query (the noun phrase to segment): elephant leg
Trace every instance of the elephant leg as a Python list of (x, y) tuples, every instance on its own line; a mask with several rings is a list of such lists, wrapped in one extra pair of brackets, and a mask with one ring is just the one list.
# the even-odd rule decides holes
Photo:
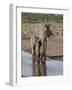
[(32, 56), (35, 56), (36, 54), (35, 49), (35, 45), (33, 45), (32, 50)]
[(43, 45), (43, 51), (44, 59), (46, 59), (46, 53), (47, 45), (47, 41), (45, 41)]
[(35, 44), (32, 49), (32, 61), (34, 65), (35, 63), (35, 59), (36, 55), (35, 48)]
[(45, 58), (46, 60), (46, 53), (47, 45), (47, 41), (45, 40), (42, 41), (41, 52), (41, 58)]
[(36, 63), (35, 59), (36, 61), (35, 50), (35, 44), (32, 49), (32, 75), (35, 76), (36, 75), (35, 70), (35, 61)]
[(47, 46), (46, 41), (41, 47), (41, 51), (42, 49), (41, 54), (41, 61), (42, 63), (46, 63), (46, 48)]
[(38, 40), (38, 42), (36, 44), (36, 72), (37, 76), (41, 76), (40, 65), (40, 49), (41, 43), (40, 45), (40, 40)]

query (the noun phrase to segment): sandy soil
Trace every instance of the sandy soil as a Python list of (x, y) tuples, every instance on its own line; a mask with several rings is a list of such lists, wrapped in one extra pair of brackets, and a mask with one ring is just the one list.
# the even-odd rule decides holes
[[(48, 43), (47, 48), (47, 52), (46, 53), (48, 57), (59, 56), (63, 56), (63, 37), (61, 36), (59, 37), (55, 37), (49, 40)], [(22, 48), (21, 49), (23, 50), (31, 53), (31, 44), (30, 40), (22, 40), (21, 45)]]

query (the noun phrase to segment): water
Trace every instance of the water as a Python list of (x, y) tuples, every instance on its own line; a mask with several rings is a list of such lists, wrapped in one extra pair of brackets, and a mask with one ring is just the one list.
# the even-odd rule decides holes
[[(47, 58), (46, 67), (47, 65), (47, 75), (49, 76), (62, 75), (63, 75), (63, 61), (61, 61), (53, 59)], [(32, 55), (29, 53), (22, 51), (21, 54), (21, 75), (24, 76), (32, 76)]]

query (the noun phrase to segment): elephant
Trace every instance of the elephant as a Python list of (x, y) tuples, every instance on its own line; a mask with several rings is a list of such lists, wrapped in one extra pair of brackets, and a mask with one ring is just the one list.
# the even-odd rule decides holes
[[(47, 42), (49, 38), (54, 36), (54, 34), (51, 29), (50, 26), (50, 24), (46, 25), (48, 24), (45, 25), (41, 28), (39, 28), (39, 31), (37, 27), (37, 31), (35, 27), (36, 32), (38, 32), (38, 34), (32, 34), (31, 37), (31, 42), (32, 50), (32, 54), (33, 68), (33, 73), (35, 73), (35, 69), (35, 68), (37, 68), (37, 75), (47, 75), (46, 68), (46, 52), (47, 46)], [(35, 67), (35, 65), (37, 65), (37, 67)], [(35, 75), (36, 75), (36, 74), (35, 74)]]

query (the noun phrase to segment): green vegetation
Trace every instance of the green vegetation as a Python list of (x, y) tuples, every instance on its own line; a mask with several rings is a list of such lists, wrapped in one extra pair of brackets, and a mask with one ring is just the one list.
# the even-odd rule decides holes
[(62, 29), (63, 27), (63, 15), (59, 14), (50, 14), (36, 13), (24, 13), (24, 11), (21, 15), (21, 19), (22, 25), (21, 23), (22, 31), (28, 31), (29, 30), (31, 25), (35, 25), (43, 23), (46, 23), (51, 24), (52, 28), (54, 31), (58, 31)]
[(60, 15), (54, 14), (46, 14), (32, 13), (22, 13), (22, 23), (47, 23), (53, 21), (57, 21), (55, 22), (62, 23), (63, 21), (63, 15), (58, 14)]

